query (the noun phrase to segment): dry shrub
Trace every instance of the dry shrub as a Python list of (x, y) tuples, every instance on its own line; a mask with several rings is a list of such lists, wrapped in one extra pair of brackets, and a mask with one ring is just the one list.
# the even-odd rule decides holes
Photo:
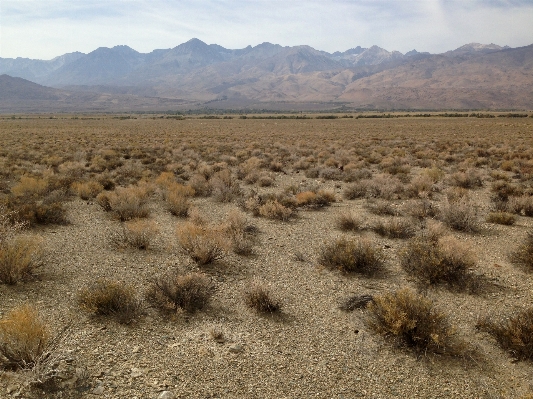
[(48, 187), (48, 182), (44, 179), (39, 179), (31, 177), (26, 176), (22, 176), (19, 183), (16, 184), (10, 191), (17, 197), (35, 197), (42, 196), (47, 191)]
[(24, 281), (30, 280), (35, 278), (37, 270), (42, 266), (42, 241), (39, 237), (33, 236), (17, 236), (0, 243), (0, 283), (11, 285)]
[(163, 275), (153, 279), (146, 294), (146, 298), (153, 304), (159, 308), (165, 310), (171, 310), (175, 311), (180, 309), (190, 313), (204, 308), (209, 302), (214, 291), (214, 287), (211, 281), (206, 275), (199, 273), (191, 273), (183, 275), (175, 273)]
[(358, 216), (351, 212), (343, 212), (337, 216), (336, 221), (336, 225), (340, 230), (345, 231), (359, 231), (364, 229), (362, 220)]
[(137, 296), (134, 288), (119, 281), (101, 279), (96, 281), (90, 286), (79, 291), (78, 296), (78, 302), (81, 308), (95, 315), (113, 316), (121, 323), (129, 323), (140, 314), (141, 306), (141, 301)]
[(511, 260), (516, 263), (520, 264), (524, 266), (529, 270), (533, 270), (533, 233), (531, 230), (522, 244), (520, 244), (515, 252), (511, 254)]
[(146, 218), (149, 214), (148, 203), (148, 192), (143, 187), (134, 186), (125, 188), (118, 187), (114, 192), (107, 193), (109, 207), (115, 214), (119, 220), (124, 221), (140, 218)]
[(343, 192), (343, 196), (345, 199), (352, 200), (360, 198), (364, 198), (367, 194), (369, 185), (369, 180), (361, 180), (350, 184), (346, 186)]
[(520, 196), (518, 197), (511, 197), (508, 206), (510, 211), (515, 213), (519, 215), (523, 215), (529, 217), (533, 217), (533, 196)]
[(523, 194), (523, 191), (520, 186), (504, 181), (496, 181), (491, 185), (491, 190), (494, 194), (495, 198), (501, 201), (508, 202), (509, 198), (515, 196), (519, 196)]
[(406, 190), (410, 197), (428, 197), (432, 194), (434, 186), (434, 181), (428, 176), (423, 175), (419, 175), (414, 178), (410, 183), (406, 189)]
[(450, 325), (446, 313), (438, 309), (430, 299), (409, 289), (405, 288), (395, 292), (376, 295), (368, 305), (368, 326), (379, 334), (393, 338), (402, 344), (422, 352), (457, 355), (461, 350), (456, 339), (455, 329)]
[(188, 183), (190, 187), (194, 190), (196, 196), (207, 197), (211, 195), (211, 186), (205, 176), (201, 174), (197, 173), (190, 178)]
[(165, 193), (165, 197), (166, 205), (171, 214), (180, 217), (187, 217), (191, 204), (190, 199), (189, 201), (190, 196), (194, 195), (194, 189), (187, 190), (188, 186), (183, 186), (176, 183), (175, 185), (172, 185), (170, 189)]
[(384, 200), (370, 200), (365, 206), (370, 212), (376, 215), (380, 215), (397, 216), (399, 213), (397, 208), (391, 202)]
[(404, 191), (404, 184), (397, 178), (386, 174), (384, 175), (375, 175), (372, 180), (370, 180), (368, 184), (367, 195), (372, 198), (380, 198), (388, 200), (399, 199), (403, 195)]
[(4, 318), (0, 319), (0, 368), (9, 370), (28, 369), (33, 367), (44, 352), (47, 347), (50, 337), (49, 331), (47, 327), (40, 317), (36, 309), (29, 305), (25, 305), (12, 309)]
[(423, 284), (431, 284), (444, 283), (461, 287), (470, 282), (470, 269), (475, 268), (477, 262), (475, 255), (470, 247), (456, 239), (450, 236), (441, 237), (435, 240), (423, 236), (414, 238), (410, 240), (400, 254), (400, 263), (404, 270)]
[(212, 192), (215, 198), (219, 202), (231, 202), (241, 197), (242, 195), (242, 191), (238, 182), (231, 174), (230, 170), (226, 169), (214, 174), (209, 183), (211, 187)]
[(533, 360), (533, 308), (530, 307), (525, 309), (515, 312), (509, 316), (496, 318), (497, 317), (486, 317), (478, 321), (476, 327), (481, 330), (489, 333), (496, 339), (502, 348), (510, 353), (515, 359), (522, 360)]
[(514, 225), (516, 221), (517, 217), (514, 214), (506, 212), (491, 212), (487, 215), (486, 220), (488, 223), (492, 223), (504, 225)]
[(192, 223), (188, 222), (178, 227), (177, 232), (178, 242), (182, 248), (197, 264), (202, 265), (208, 264), (223, 258), (225, 256), (228, 245), (227, 239), (223, 237), (220, 231), (211, 227), (207, 226), (196, 225)]
[(328, 205), (332, 202), (335, 202), (335, 195), (333, 192), (325, 190), (318, 190), (317, 192), (311, 191), (305, 191), (297, 193), (295, 197), (297, 206), (299, 207), (314, 208), (320, 208)]
[(398, 238), (402, 239), (409, 238), (414, 236), (416, 232), (416, 226), (411, 220), (399, 218), (394, 218), (389, 220), (383, 221), (378, 221), (373, 229), (376, 233), (382, 236), (389, 238)]
[(273, 186), (274, 182), (274, 178), (272, 176), (265, 174), (261, 174), (258, 180), (257, 181), (258, 186), (261, 187), (268, 187)]
[(407, 201), (403, 207), (403, 211), (408, 215), (416, 218), (421, 220), (422, 219), (435, 217), (437, 214), (437, 208), (431, 200), (423, 198), (422, 199)]
[(294, 212), (289, 208), (283, 205), (277, 200), (269, 200), (264, 204), (258, 207), (258, 214), (263, 217), (271, 219), (276, 219), (284, 221), (288, 221), (292, 217), (294, 216)]
[(5, 242), (12, 238), (19, 232), (26, 227), (26, 223), (17, 221), (17, 212), (8, 211), (4, 205), (0, 205), (0, 247)]
[(273, 313), (277, 312), (281, 310), (281, 305), (280, 301), (272, 297), (268, 289), (262, 284), (257, 282), (253, 282), (246, 290), (244, 294), (244, 298), (245, 302), (248, 307), (257, 311), (261, 313)]
[(71, 187), (75, 194), (79, 196), (82, 200), (88, 200), (96, 197), (100, 193), (104, 190), (103, 185), (96, 181), (92, 180), (87, 182), (74, 182)]
[(319, 256), (319, 263), (331, 269), (338, 269), (346, 273), (352, 272), (370, 275), (377, 273), (383, 269), (385, 256), (381, 248), (372, 244), (369, 240), (362, 238), (358, 238), (350, 239), (341, 237), (322, 247)]
[(477, 212), (474, 205), (469, 200), (464, 199), (453, 202), (447, 202), (442, 205), (439, 217), (441, 221), (451, 228), (455, 230), (474, 233), (480, 231), (480, 225), (478, 219)]
[(483, 185), (482, 177), (479, 171), (475, 169), (470, 169), (464, 172), (458, 172), (451, 175), (448, 180), (450, 185), (468, 189), (479, 187)]
[(121, 231), (112, 236), (112, 240), (114, 244), (120, 247), (129, 247), (143, 250), (147, 250), (152, 244), (157, 234), (159, 234), (159, 229), (154, 221), (150, 220), (135, 219), (124, 223)]
[(229, 238), (230, 239), (233, 252), (239, 255), (248, 255), (252, 254), (255, 241), (255, 234), (257, 229), (254, 225), (249, 224), (245, 215), (237, 210), (231, 210), (229, 213), (224, 223), (222, 228)]

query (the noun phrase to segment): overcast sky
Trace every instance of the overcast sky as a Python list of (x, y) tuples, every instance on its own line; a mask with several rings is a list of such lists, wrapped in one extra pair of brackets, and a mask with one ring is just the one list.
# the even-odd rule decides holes
[(453, 49), (470, 42), (491, 43), (515, 47), (533, 44), (533, 0), (232, 0), (0, 0), (0, 57), (22, 57), (49, 59), (68, 52), (79, 51), (87, 53), (97, 48), (125, 44), (141, 52), (174, 47), (195, 37), (209, 44), (215, 43), (228, 48), (241, 48), (267, 41), (287, 46), (306, 44), (327, 52), (342, 51), (358, 46), (369, 47), (374, 44), (389, 50), (397, 50), (403, 53), (413, 49), (438, 53)]

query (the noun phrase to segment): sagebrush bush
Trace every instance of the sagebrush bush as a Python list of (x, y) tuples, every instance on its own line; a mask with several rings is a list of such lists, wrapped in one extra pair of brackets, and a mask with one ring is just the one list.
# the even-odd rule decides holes
[(477, 262), (475, 255), (469, 246), (450, 236), (446, 236), (435, 239), (425, 236), (420, 236), (410, 240), (400, 253), (400, 263), (404, 270), (423, 284), (431, 284), (444, 283), (461, 286), (465, 284), (469, 279), (469, 273), (471, 269), (475, 268)]
[(521, 215), (529, 217), (533, 217), (533, 196), (520, 196), (518, 197), (511, 197), (508, 206), (510, 211), (515, 213)]
[(477, 328), (491, 334), (498, 342), (502, 348), (510, 353), (515, 358), (519, 360), (533, 360), (533, 308), (530, 307), (523, 310), (515, 312), (509, 316), (497, 318), (498, 317), (486, 317), (478, 321)]
[(276, 200), (268, 200), (265, 204), (258, 206), (258, 214), (263, 217), (271, 219), (275, 219), (284, 221), (288, 221), (292, 217), (294, 216), (294, 211), (290, 208), (285, 206)]
[(226, 254), (228, 243), (227, 239), (223, 236), (219, 230), (208, 226), (201, 226), (188, 222), (178, 227), (177, 232), (177, 236), (178, 242), (182, 249), (199, 265), (205, 265), (223, 258)]
[(425, 353), (427, 352), (457, 355), (459, 348), (456, 338), (455, 329), (450, 325), (446, 313), (438, 309), (430, 299), (409, 289), (405, 288), (394, 292), (374, 296), (373, 301), (367, 305), (368, 315), (367, 322), (370, 328), (382, 335), (395, 339), (402, 344)]
[(86, 182), (74, 182), (71, 187), (72, 187), (72, 191), (82, 199), (87, 200), (94, 198), (101, 192), (104, 190), (104, 186), (97, 181), (91, 180)]
[(257, 228), (249, 223), (245, 215), (237, 210), (231, 210), (228, 214), (223, 224), (222, 229), (226, 234), (230, 241), (233, 252), (239, 255), (248, 255), (252, 254), (255, 241), (255, 235), (257, 231)]
[(219, 202), (231, 202), (241, 197), (242, 193), (239, 183), (231, 174), (230, 170), (226, 169), (215, 173), (212, 177), (209, 182), (213, 194), (215, 199)]
[(209, 302), (214, 292), (214, 287), (212, 282), (206, 275), (199, 273), (180, 274), (174, 273), (159, 276), (152, 280), (149, 288), (146, 294), (146, 298), (154, 305), (163, 310), (171, 310), (175, 311), (180, 309), (191, 313), (204, 308)]
[(360, 198), (364, 198), (367, 194), (369, 185), (369, 180), (361, 180), (350, 184), (346, 186), (343, 192), (343, 196), (345, 199), (352, 200)]
[(378, 234), (385, 237), (390, 238), (397, 238), (402, 239), (409, 238), (414, 236), (416, 232), (416, 225), (410, 219), (396, 218), (387, 220), (383, 221), (379, 221), (374, 225), (373, 230)]
[(443, 222), (449, 227), (455, 230), (474, 233), (480, 231), (480, 227), (476, 207), (469, 201), (464, 199), (453, 202), (447, 202), (441, 206), (439, 218)]
[(345, 231), (359, 231), (364, 229), (363, 223), (360, 217), (351, 212), (343, 212), (337, 216), (335, 221), (336, 225), (340, 230)]
[(491, 212), (487, 215), (486, 220), (488, 223), (492, 223), (504, 225), (511, 225), (515, 224), (516, 220), (516, 215), (506, 212)]
[[(182, 190), (178, 189), (174, 189), (168, 191), (165, 196), (166, 205), (171, 214), (180, 217), (187, 217), (188, 213), (191, 206), (191, 203), (189, 199), (189, 195), (185, 195)], [(194, 193), (194, 190), (191, 191)]]
[(121, 230), (112, 235), (112, 242), (119, 247), (129, 247), (147, 251), (152, 244), (155, 238), (159, 234), (159, 230), (155, 222), (151, 220), (135, 219), (124, 223)]
[(107, 193), (108, 203), (104, 208), (108, 206), (110, 210), (114, 212), (117, 218), (122, 221), (125, 221), (134, 219), (147, 217), (149, 214), (148, 203), (148, 192), (142, 188), (134, 186), (126, 188), (119, 187), (113, 192)]
[(42, 238), (35, 236), (15, 236), (4, 242), (0, 243), (0, 283), (11, 285), (21, 282), (33, 279), (35, 278), (39, 268), (42, 266)]
[(338, 269), (344, 272), (349, 273), (374, 274), (382, 270), (384, 266), (384, 254), (381, 248), (365, 238), (356, 238), (350, 239), (341, 237), (328, 244), (324, 245), (320, 252), (318, 262), (324, 266), (333, 269)]
[(33, 367), (38, 360), (43, 354), (46, 349), (50, 338), (50, 334), (47, 325), (43, 322), (35, 308), (29, 305), (23, 305), (11, 310), (7, 315), (0, 320), (0, 368), (9, 370), (28, 369)]
[(272, 313), (277, 312), (281, 310), (281, 305), (280, 301), (272, 297), (272, 296), (268, 289), (262, 284), (257, 282), (253, 282), (246, 290), (244, 293), (244, 298), (246, 305), (250, 308), (262, 313)]
[(468, 189), (479, 187), (483, 186), (483, 181), (481, 175), (479, 171), (475, 169), (470, 169), (464, 172), (458, 172), (450, 175), (448, 180), (450, 185)]
[(398, 210), (391, 202), (383, 200), (374, 200), (366, 203), (365, 207), (372, 213), (377, 215), (381, 215), (396, 216), (399, 214)]
[(516, 263), (520, 264), (524, 266), (529, 270), (533, 271), (533, 231), (530, 231), (527, 235), (525, 239), (511, 255), (511, 260)]
[(79, 291), (78, 296), (78, 302), (81, 308), (96, 315), (112, 316), (122, 323), (129, 323), (140, 314), (141, 306), (141, 302), (137, 295), (134, 287), (115, 280), (100, 279), (96, 281), (90, 286)]
[(437, 208), (433, 202), (428, 199), (422, 198), (424, 199), (413, 200), (405, 203), (403, 207), (403, 211), (408, 215), (421, 220), (427, 218), (431, 218), (436, 216), (438, 212)]

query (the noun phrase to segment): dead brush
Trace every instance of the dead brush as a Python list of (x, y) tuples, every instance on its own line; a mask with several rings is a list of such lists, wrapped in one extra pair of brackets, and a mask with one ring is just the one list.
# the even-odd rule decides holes
[(291, 219), (296, 213), (290, 208), (285, 206), (276, 200), (269, 200), (265, 204), (258, 206), (258, 214), (263, 217), (270, 219), (275, 219), (283, 221), (287, 221)]
[(413, 237), (416, 233), (416, 225), (411, 220), (400, 218), (394, 218), (392, 219), (383, 221), (383, 220), (377, 222), (372, 229), (374, 231), (381, 236), (394, 239), (404, 239)]
[(521, 215), (529, 217), (533, 217), (533, 196), (529, 196), (523, 195), (525, 196), (511, 197), (508, 203), (508, 207), (511, 212)]
[(149, 192), (143, 188), (135, 186), (125, 188), (119, 187), (114, 192), (106, 193), (107, 199), (101, 197), (98, 201), (102, 203), (103, 208), (113, 211), (117, 218), (121, 221), (126, 221), (139, 218), (144, 218), (149, 215), (148, 202), (148, 198)]
[(249, 223), (245, 215), (237, 210), (231, 210), (228, 214), (222, 226), (222, 229), (229, 238), (233, 252), (239, 255), (251, 255), (253, 252), (253, 247), (256, 241), (255, 236), (257, 228)]
[(402, 209), (404, 213), (412, 217), (422, 220), (426, 218), (432, 218), (436, 216), (438, 212), (437, 208), (433, 202), (425, 198), (421, 198), (423, 199), (413, 200), (406, 202)]
[(117, 247), (121, 248), (128, 247), (143, 250), (149, 249), (152, 245), (155, 238), (159, 233), (159, 230), (155, 222), (151, 220), (135, 219), (124, 223), (121, 230), (112, 235), (111, 240)]
[(512, 355), (516, 360), (533, 360), (533, 308), (530, 307), (523, 310), (517, 311), (508, 316), (499, 318), (491, 316), (484, 317), (477, 322), (476, 328), (489, 333), (495, 338), (501, 347)]
[(453, 202), (448, 201), (441, 206), (439, 214), (439, 219), (449, 227), (455, 230), (460, 231), (474, 233), (479, 232), (481, 227), (480, 226), (476, 209), (474, 204), (464, 198)]
[(343, 212), (336, 217), (335, 222), (338, 229), (345, 232), (350, 231), (359, 231), (364, 230), (364, 224), (361, 218), (356, 215), (352, 212)]
[(213, 194), (216, 201), (221, 202), (231, 202), (238, 199), (242, 196), (242, 191), (240, 187), (239, 183), (232, 175), (230, 169), (226, 169), (215, 173), (212, 177), (209, 182)]
[(98, 194), (104, 190), (104, 186), (97, 181), (91, 180), (86, 182), (74, 182), (71, 186), (72, 191), (82, 199), (87, 200), (95, 198)]
[(529, 231), (523, 243), (521, 243), (518, 247), (510, 256), (511, 260), (515, 263), (522, 265), (529, 270), (533, 272), (533, 231)]
[(38, 270), (42, 265), (42, 239), (37, 236), (17, 236), (11, 238), (4, 242), (0, 243), (0, 283), (11, 285), (21, 282), (31, 280), (36, 278)]
[(343, 192), (343, 197), (348, 200), (352, 200), (366, 197), (369, 190), (370, 180), (359, 180), (346, 186)]
[(400, 263), (402, 267), (407, 273), (415, 278), (422, 284), (431, 284), (445, 283), (452, 286), (463, 287), (471, 282), (471, 276), (470, 271), (476, 267), (477, 260), (471, 248), (465, 244), (450, 236), (438, 237), (433, 238), (426, 236), (412, 238), (400, 252)]
[(187, 222), (177, 228), (177, 236), (178, 242), (182, 249), (187, 254), (199, 265), (205, 265), (221, 259), (225, 256), (229, 245), (227, 239), (221, 235), (219, 230), (208, 226), (202, 226)]
[(78, 303), (81, 308), (95, 315), (111, 316), (117, 319), (121, 323), (128, 323), (138, 316), (141, 309), (142, 303), (138, 297), (134, 288), (119, 281), (113, 280), (101, 279), (96, 281), (90, 286), (79, 291), (78, 296)]
[(46, 349), (50, 338), (50, 333), (48, 328), (39, 315), (36, 309), (29, 305), (22, 305), (22, 306), (12, 309), (4, 318), (0, 319), (0, 368), (6, 370), (31, 369), (36, 363)]
[(199, 273), (180, 274), (176, 273), (172, 273), (159, 276), (153, 279), (146, 294), (147, 300), (160, 309), (165, 310), (176, 311), (180, 309), (190, 313), (200, 310), (207, 306), (214, 292), (214, 286), (210, 279), (206, 275)]
[(278, 300), (273, 298), (268, 289), (262, 284), (258, 282), (253, 282), (249, 286), (244, 293), (244, 299), (246, 304), (249, 308), (254, 310), (260, 313), (273, 313), (281, 311), (281, 304)]
[(384, 266), (384, 254), (381, 248), (375, 245), (370, 241), (364, 238), (358, 238), (350, 239), (341, 237), (322, 247), (319, 254), (318, 263), (330, 269), (337, 269), (347, 273), (359, 273), (368, 275), (372, 275), (381, 271)]
[(305, 191), (297, 193), (295, 197), (296, 199), (296, 206), (310, 209), (314, 209), (324, 207), (330, 205), (330, 203), (335, 202), (335, 195), (333, 192), (325, 190), (318, 190), (316, 191)]
[(189, 186), (182, 185), (177, 183), (171, 183), (166, 186), (166, 190), (163, 195), (166, 203), (167, 208), (170, 212), (172, 214), (179, 217), (186, 217), (188, 213), (191, 206), (190, 197), (194, 196), (195, 191)]
[(489, 224), (490, 223), (505, 225), (509, 226), (515, 224), (517, 218), (514, 214), (507, 212), (491, 212), (487, 215), (486, 220)]
[(396, 206), (394, 206), (391, 202), (383, 200), (372, 200), (367, 202), (365, 206), (370, 212), (376, 215), (399, 216), (399, 211)]
[(392, 338), (401, 344), (414, 349), (422, 353), (432, 353), (458, 355), (464, 350), (464, 346), (457, 340), (455, 330), (448, 320), (446, 313), (438, 309), (430, 299), (409, 289), (405, 288), (395, 292), (385, 293), (374, 297), (367, 307), (368, 313), (367, 322), (370, 328), (381, 335)]

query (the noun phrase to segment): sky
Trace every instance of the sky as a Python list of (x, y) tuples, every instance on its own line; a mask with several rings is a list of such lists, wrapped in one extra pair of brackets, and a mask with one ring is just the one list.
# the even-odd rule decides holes
[(172, 48), (193, 38), (197, 38), (209, 44), (215, 43), (227, 48), (235, 49), (267, 42), (290, 46), (307, 44), (316, 49), (330, 52), (343, 51), (358, 46), (367, 47), (377, 45), (390, 51), (395, 50), (404, 53), (413, 49), (435, 53), (441, 53), (471, 42), (516, 47), (533, 44), (533, 0), (217, 0), (0, 0), (0, 57), (7, 58), (25, 57), (36, 59), (49, 59), (73, 51), (90, 52), (99, 47), (112, 47), (116, 45), (127, 45), (140, 52), (146, 53), (156, 49)]

